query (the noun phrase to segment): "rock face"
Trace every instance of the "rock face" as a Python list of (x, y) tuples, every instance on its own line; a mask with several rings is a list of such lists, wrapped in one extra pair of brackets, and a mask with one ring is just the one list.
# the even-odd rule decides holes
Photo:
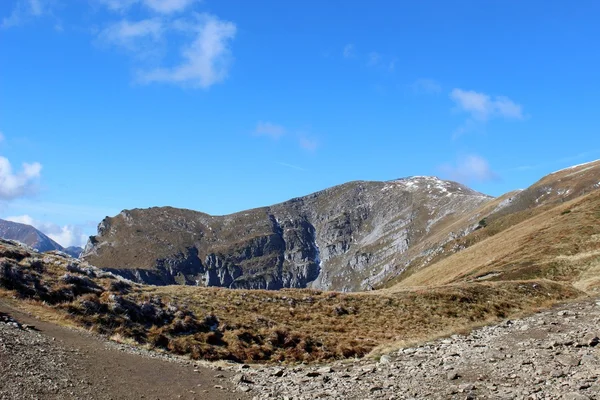
[[(388, 182), (352, 182), (273, 206), (255, 209), (225, 216), (213, 216), (193, 211), (167, 207), (127, 210), (114, 217), (105, 219), (99, 224), (98, 235), (91, 237), (82, 255), (84, 259), (97, 266), (139, 282), (153, 284), (181, 284), (257, 289), (305, 288), (351, 291), (368, 289), (401, 272), (410, 261), (424, 252), (414, 246), (441, 227), (447, 226), (492, 199), (459, 184), (430, 177), (412, 177)], [(464, 234), (476, 228), (476, 224), (454, 235)]]
[(11, 240), (16, 240), (29, 246), (40, 252), (55, 250), (64, 251), (63, 247), (57, 243), (40, 231), (29, 225), (8, 221), (0, 219), (0, 238)]

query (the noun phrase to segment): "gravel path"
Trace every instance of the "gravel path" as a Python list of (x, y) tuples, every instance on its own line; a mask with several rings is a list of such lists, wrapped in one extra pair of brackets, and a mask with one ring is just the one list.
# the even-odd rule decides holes
[(245, 398), (243, 393), (233, 393), (230, 381), (231, 372), (208, 368), (180, 359), (137, 350), (123, 351), (116, 345), (91, 334), (66, 328), (34, 319), (0, 302), (0, 400), (35, 399), (204, 399), (229, 400)]
[[(331, 399), (545, 399), (600, 400), (600, 300), (588, 300), (568, 304), (525, 318), (482, 328), (464, 336), (456, 335), (417, 347), (404, 349), (382, 357), (378, 362), (371, 360), (346, 360), (323, 366), (264, 366), (230, 365), (208, 368), (189, 361), (106, 342), (93, 335), (38, 321), (0, 304), (0, 399), (140, 399), (273, 399), (292, 400), (324, 398)], [(34, 329), (20, 324), (34, 324)]]

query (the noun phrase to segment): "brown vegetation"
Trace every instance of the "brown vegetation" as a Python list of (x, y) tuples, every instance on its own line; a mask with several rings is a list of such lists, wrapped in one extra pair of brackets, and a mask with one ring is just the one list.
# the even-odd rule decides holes
[(64, 316), (78, 325), (106, 335), (132, 339), (141, 344), (192, 357), (212, 360), (225, 359), (242, 362), (285, 361), (315, 361), (365, 355), (375, 348), (389, 343), (420, 340), (435, 336), (441, 331), (452, 332), (580, 295), (575, 289), (547, 281), (472, 283), (439, 287), (434, 289), (402, 291), (376, 294), (348, 294), (307, 290), (257, 291), (173, 286), (161, 287), (146, 287), (125, 282), (109, 274), (56, 254), (37, 255), (7, 243), (0, 243), (0, 286), (4, 288), (0, 295), (11, 295), (27, 300), (29, 306), (38, 307), (42, 304), (56, 312), (58, 321)]

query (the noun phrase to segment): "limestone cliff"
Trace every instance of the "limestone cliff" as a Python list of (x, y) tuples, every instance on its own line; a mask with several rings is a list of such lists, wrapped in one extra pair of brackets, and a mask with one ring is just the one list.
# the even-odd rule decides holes
[(352, 182), (279, 204), (223, 216), (212, 216), (194, 211), (167, 207), (127, 210), (114, 217), (103, 219), (98, 228), (98, 235), (91, 237), (82, 256), (86, 261), (136, 281), (154, 284), (181, 284), (238, 288), (270, 289), (311, 287), (321, 289), (351, 291), (368, 289), (401, 272), (406, 265), (423, 251), (414, 246), (442, 225), (446, 226), (491, 199), (460, 184), (431, 177), (412, 177), (388, 182)]

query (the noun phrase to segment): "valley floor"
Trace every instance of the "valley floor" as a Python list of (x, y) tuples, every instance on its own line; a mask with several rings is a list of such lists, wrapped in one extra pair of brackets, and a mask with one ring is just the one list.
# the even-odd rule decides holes
[(123, 351), (119, 345), (103, 340), (97, 336), (35, 319), (0, 301), (0, 400), (37, 399), (204, 399), (229, 400), (246, 398), (242, 393), (231, 393), (233, 385), (229, 383), (230, 372), (207, 368), (166, 356), (138, 351), (134, 353)]
[(221, 369), (200, 367), (197, 363), (141, 351), (123, 351), (124, 347), (109, 343), (87, 333), (36, 320), (0, 302), (0, 399), (58, 398), (87, 399), (247, 399), (434, 399), (600, 399), (600, 299), (586, 299), (564, 304), (520, 320), (507, 320), (499, 324), (478, 329), (467, 335), (457, 335), (382, 356), (379, 361), (367, 359), (338, 361), (322, 366), (301, 365), (291, 366), (256, 366), (224, 364)]

